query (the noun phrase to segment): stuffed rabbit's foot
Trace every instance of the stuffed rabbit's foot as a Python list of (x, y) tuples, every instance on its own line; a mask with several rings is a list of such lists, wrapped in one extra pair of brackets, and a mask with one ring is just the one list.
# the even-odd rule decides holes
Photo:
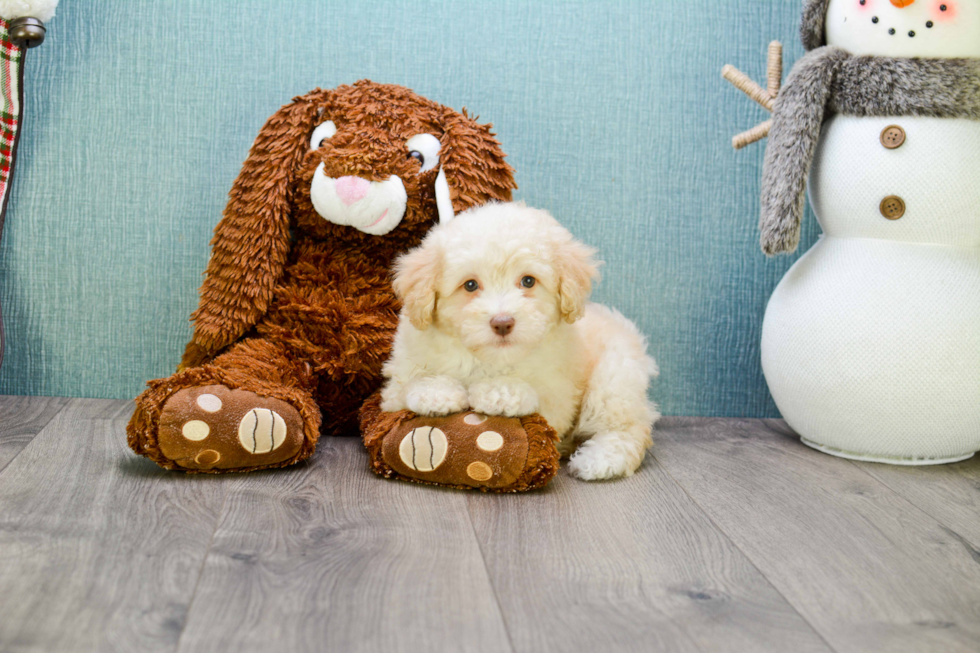
[(409, 411), (386, 412), (382, 410), (379, 395), (375, 393), (361, 408), (361, 429), (374, 472), (386, 477), (406, 479), (429, 484), (502, 492), (524, 491), (544, 486), (558, 471), (557, 435), (540, 415), (517, 418), (489, 416), (471, 411), (465, 411), (442, 417), (421, 416)]
[(303, 421), (297, 409), (287, 402), (239, 389), (233, 390), (221, 385), (208, 385), (179, 390), (164, 403), (160, 417), (158, 440), (160, 452), (181, 468), (195, 470), (244, 470), (283, 464), (300, 455), (304, 439)]

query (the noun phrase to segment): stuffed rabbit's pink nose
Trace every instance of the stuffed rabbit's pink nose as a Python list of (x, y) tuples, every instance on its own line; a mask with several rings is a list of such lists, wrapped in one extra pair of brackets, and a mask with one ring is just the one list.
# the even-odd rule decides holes
[(370, 182), (361, 178), (353, 176), (346, 176), (337, 179), (335, 183), (335, 189), (338, 196), (344, 204), (348, 206), (364, 198), (367, 194), (370, 188)]

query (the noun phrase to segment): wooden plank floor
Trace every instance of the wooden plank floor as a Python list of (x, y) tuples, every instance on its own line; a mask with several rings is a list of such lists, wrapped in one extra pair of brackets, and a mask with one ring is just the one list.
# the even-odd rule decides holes
[(324, 439), (313, 459), (288, 470), (221, 476), (169, 473), (130, 453), (124, 441), (131, 402), (0, 397), (0, 651), (645, 651), (978, 651), (980, 643), (980, 461), (912, 469), (844, 461), (805, 448), (780, 421), (671, 418), (658, 425), (657, 445), (639, 473), (627, 480), (589, 485), (562, 474), (546, 489), (532, 494), (499, 496), (444, 490), (378, 479), (368, 471), (362, 445), (355, 439)]

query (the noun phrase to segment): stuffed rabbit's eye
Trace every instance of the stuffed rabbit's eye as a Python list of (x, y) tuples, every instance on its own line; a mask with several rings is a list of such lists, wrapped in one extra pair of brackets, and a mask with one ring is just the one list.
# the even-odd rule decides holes
[(331, 138), (336, 134), (337, 130), (335, 123), (329, 119), (314, 129), (310, 139), (310, 147), (314, 150), (319, 149), (323, 142)]
[(420, 164), (420, 173), (425, 172), (434, 168), (439, 164), (439, 153), (441, 144), (438, 138), (431, 134), (419, 134), (409, 139), (406, 143), (409, 157), (417, 159)]
[(536, 279), (532, 276), (524, 276), (521, 280), (521, 285), (525, 288), (532, 288), (536, 283)]
[(479, 288), (479, 283), (475, 280), (472, 279), (467, 281), (463, 284), (464, 289), (468, 292), (476, 292)]

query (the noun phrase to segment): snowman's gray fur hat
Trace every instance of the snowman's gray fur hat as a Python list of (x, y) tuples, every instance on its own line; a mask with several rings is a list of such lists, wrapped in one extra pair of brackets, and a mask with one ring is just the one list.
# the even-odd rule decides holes
[(801, 28), (801, 35), (803, 44), (806, 50), (813, 50), (826, 44), (825, 31), (825, 21), (830, 0), (804, 0)]

